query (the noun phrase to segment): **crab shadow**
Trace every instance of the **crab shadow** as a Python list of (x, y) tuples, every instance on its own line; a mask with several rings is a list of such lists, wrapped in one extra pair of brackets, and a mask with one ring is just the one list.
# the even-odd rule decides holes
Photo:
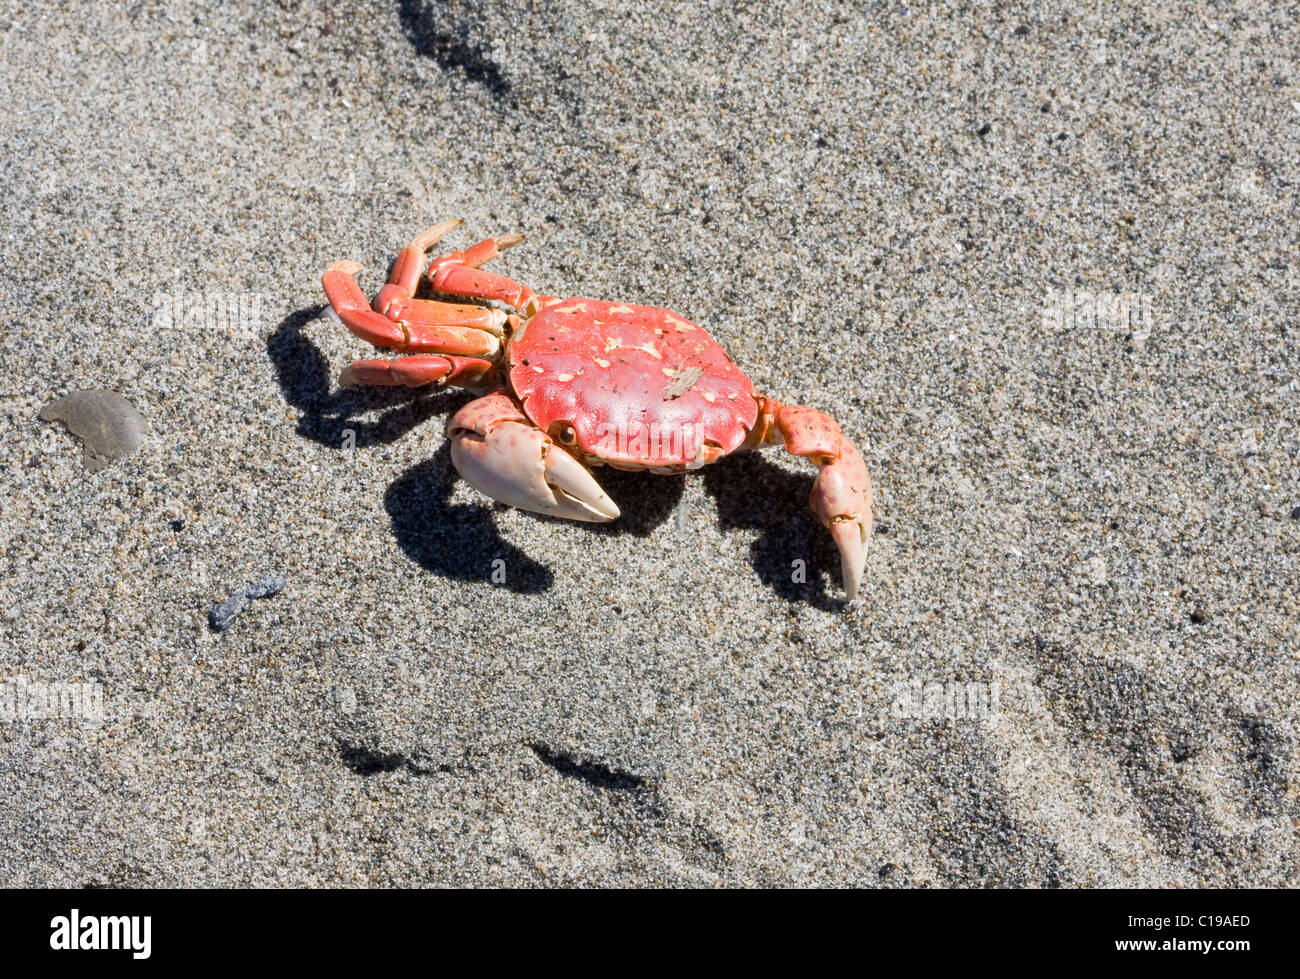
[(815, 519), (807, 503), (814, 477), (812, 473), (790, 472), (768, 461), (755, 451), (720, 460), (703, 472), (705, 490), (715, 499), (720, 523), (724, 529), (742, 528), (760, 532), (750, 549), (751, 563), (763, 582), (785, 601), (806, 603), (828, 612), (843, 609), (845, 601), (829, 592), (828, 587), (838, 588), (840, 580), (840, 557), (829, 532)]
[[(453, 411), (470, 396), (461, 392), (398, 387), (350, 387), (333, 390), (330, 363), (303, 330), (328, 308), (322, 305), (296, 311), (283, 320), (267, 339), (267, 350), (285, 401), (300, 410), (297, 433), (322, 445), (342, 451), (392, 443), (441, 412)], [(359, 416), (381, 411), (377, 419), (370, 422)]]
[[(425, 570), (447, 579), (495, 585), (520, 594), (534, 594), (548, 591), (555, 581), (552, 571), (501, 537), (492, 518), (492, 505), (463, 505), (450, 502), (457, 474), (450, 456), (450, 444), (444, 440), (431, 458), (406, 470), (391, 483), (383, 499), (397, 542), (407, 556)], [(496, 572), (501, 571), (501, 580), (493, 581)]]
[(594, 476), (606, 493), (620, 509), (620, 515), (614, 522), (589, 524), (593, 533), (604, 536), (620, 536), (624, 534), (645, 537), (668, 520), (678, 505), (684, 492), (684, 480), (680, 477), (658, 475), (643, 471), (623, 471), (606, 466), (594, 470)]
[[(389, 485), (384, 501), (396, 541), (408, 557), (427, 571), (454, 580), (489, 583), (520, 593), (541, 593), (553, 586), (554, 573), (500, 536), (491, 513), (504, 504), (456, 505), (451, 498), (458, 475), (451, 460), (449, 443), (443, 440), (431, 458), (406, 470)], [(286, 317), (269, 336), (266, 347), (285, 401), (300, 410), (297, 434), (337, 451), (358, 450), (394, 442), (437, 415), (449, 415), (474, 396), (465, 390), (392, 387), (352, 387), (334, 390), (329, 362), (304, 331), (327, 309), (322, 305), (301, 309)], [(607, 468), (598, 471), (597, 477), (625, 514), (613, 523), (588, 525), (595, 534), (646, 536), (668, 519), (682, 495), (681, 481), (641, 472), (624, 472)], [(503, 581), (492, 581), (498, 569), (506, 571)], [(358, 417), (380, 411), (375, 422)], [(558, 519), (532, 514), (533, 519), (549, 522)]]
[[(364, 386), (333, 389), (330, 363), (304, 331), (327, 309), (322, 305), (298, 310), (282, 321), (267, 339), (267, 351), (286, 401), (300, 410), (297, 434), (337, 451), (359, 450), (392, 443), (439, 415), (449, 415), (473, 397), (467, 390)], [(533, 593), (547, 590), (553, 582), (552, 573), (501, 538), (491, 519), (489, 506), (454, 506), (450, 501), (456, 474), (451, 462), (448, 444), (444, 441), (432, 458), (407, 470), (389, 485), (384, 501), (396, 540), (408, 557), (429, 572), (457, 580), (490, 582), (495, 558), (503, 559), (511, 572), (503, 585), (516, 592)], [(380, 412), (377, 419), (369, 422), (362, 416)], [(473, 555), (486, 556), (487, 560), (473, 560)]]
[(462, 72), (468, 80), (485, 88), (499, 101), (510, 98), (511, 83), (491, 56), (491, 45), (484, 39), (474, 39), (467, 24), (455, 24), (459, 11), (438, 0), (398, 0), (396, 7), (403, 32), (417, 55), (434, 60), (443, 72)]

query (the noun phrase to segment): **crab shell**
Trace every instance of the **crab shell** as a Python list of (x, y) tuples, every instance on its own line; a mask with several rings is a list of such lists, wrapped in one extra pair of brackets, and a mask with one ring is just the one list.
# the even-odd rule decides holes
[(667, 309), (572, 297), (544, 308), (515, 331), (507, 350), (509, 383), (530, 420), (589, 464), (672, 473), (697, 468), (740, 447), (756, 424), (759, 407), (753, 384), (704, 329)]

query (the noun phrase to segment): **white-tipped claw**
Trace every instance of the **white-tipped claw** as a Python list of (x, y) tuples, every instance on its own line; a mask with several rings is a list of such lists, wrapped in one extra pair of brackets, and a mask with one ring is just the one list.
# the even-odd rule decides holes
[(413, 243), (426, 250), (430, 248), (449, 232), (457, 228), (463, 223), (463, 219), (450, 219), (428, 227), (415, 238)]
[[(559, 515), (596, 522), (607, 522), (620, 516), (620, 510), (603, 490), (589, 471), (569, 453), (560, 447), (550, 444), (545, 454), (545, 481), (553, 491), (554, 497), (565, 510)], [(548, 442), (549, 438), (538, 432)]]
[(864, 572), (866, 552), (866, 544), (869, 532), (858, 520), (846, 519), (831, 522), (829, 528), (841, 556), (843, 586), (847, 600), (853, 600), (857, 595)]
[(522, 509), (570, 519), (592, 522), (606, 522), (619, 516), (620, 511), (586, 468), (539, 429), (519, 422), (497, 422), (485, 435), (463, 429), (454, 435), (451, 448), (453, 464), (465, 480), (493, 499)]

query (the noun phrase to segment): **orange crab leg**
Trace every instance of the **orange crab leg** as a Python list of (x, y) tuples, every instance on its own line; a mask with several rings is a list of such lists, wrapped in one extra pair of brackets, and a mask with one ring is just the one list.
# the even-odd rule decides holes
[(387, 305), (394, 299), (413, 296), (418, 285), (427, 251), (443, 237), (462, 223), (461, 219), (452, 219), (429, 227), (416, 236), (402, 251), (394, 261), (391, 269), (388, 283), (380, 292), (375, 301), (375, 310), (385, 313)]
[(457, 251), (435, 259), (430, 264), (428, 275), (435, 290), (445, 294), (499, 301), (531, 315), (538, 307), (547, 303), (553, 297), (539, 297), (528, 287), (500, 274), (481, 270), (480, 266), (525, 239), (522, 234), (510, 234), (482, 240), (464, 251)]
[[(498, 353), (508, 316), (501, 310), (471, 305), (444, 303), (413, 298), (427, 250), (462, 222), (454, 219), (431, 226), (415, 237), (394, 260), (388, 282), (370, 304), (354, 278), (361, 268), (355, 261), (334, 262), (321, 278), (331, 304), (345, 325), (356, 335), (373, 344), (405, 352), (432, 352), (459, 356), (492, 357)], [(521, 236), (507, 236), (479, 243), (466, 253), (455, 253), (472, 262), (483, 262), (521, 240)]]
[(497, 337), (502, 337), (507, 314), (502, 310), (489, 307), (465, 304), (456, 304), (412, 298), (397, 298), (390, 303), (384, 312), (389, 318), (407, 326), (413, 337), (419, 329), (433, 327), (464, 327), (486, 332)]
[(406, 342), (406, 335), (399, 324), (371, 308), (355, 277), (361, 266), (355, 262), (343, 261), (332, 264), (322, 276), (322, 286), (331, 305), (343, 323), (353, 334), (377, 346), (400, 347)]
[(393, 264), (388, 284), (381, 290), (372, 306), (354, 278), (362, 267), (356, 262), (342, 261), (332, 264), (322, 277), (322, 283), (331, 304), (341, 319), (355, 335), (376, 345), (394, 347), (405, 343), (405, 334), (384, 315), (395, 300), (412, 297), (419, 280), (426, 251), (451, 230), (461, 224), (457, 219), (432, 226), (419, 234), (405, 247)]
[(418, 354), (390, 360), (372, 359), (355, 361), (343, 371), (340, 377), (341, 386), (360, 384), (394, 386), (398, 385), (417, 386), (438, 382), (469, 387), (479, 386), (491, 380), (495, 366), (489, 361), (467, 357)]
[(498, 352), (507, 314), (500, 310), (397, 297), (388, 306), (385, 314), (371, 309), (354, 277), (356, 263), (340, 262), (331, 266), (322, 276), (322, 283), (331, 304), (349, 330), (367, 342), (405, 352), (434, 352), (467, 356), (492, 357)]
[(527, 303), (536, 297), (531, 289), (505, 276), (461, 265), (450, 265), (432, 272), (431, 279), (436, 291), (450, 295), (471, 297), (499, 301), (527, 313)]
[(872, 523), (872, 487), (866, 466), (856, 447), (844, 437), (839, 425), (830, 417), (808, 406), (785, 406), (771, 398), (763, 398), (755, 431), (759, 444), (774, 444), (779, 438), (790, 453), (808, 458), (821, 468), (810, 497), (810, 508), (831, 533), (841, 556), (843, 587), (849, 600), (856, 597), (864, 570), (866, 550)]

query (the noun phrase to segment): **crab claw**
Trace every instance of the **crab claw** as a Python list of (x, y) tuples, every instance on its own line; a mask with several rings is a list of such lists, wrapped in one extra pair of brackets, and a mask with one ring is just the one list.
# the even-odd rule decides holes
[(815, 483), (810, 499), (811, 508), (832, 535), (840, 554), (843, 586), (849, 601), (856, 597), (864, 571), (867, 542), (870, 534), (872, 495), (870, 480), (865, 464), (857, 450), (849, 441), (841, 439), (839, 458), (822, 469)]
[(785, 406), (771, 398), (763, 398), (760, 422), (764, 444), (773, 444), (778, 433), (790, 453), (808, 458), (821, 468), (809, 499), (811, 508), (820, 521), (831, 533), (841, 556), (843, 586), (848, 600), (856, 598), (863, 576), (867, 544), (872, 524), (872, 491), (869, 473), (861, 455), (832, 418), (813, 408), (801, 405)]
[(515, 421), (499, 421), (484, 427), (485, 432), (457, 426), (453, 417), (451, 454), (455, 467), (466, 481), (493, 499), (522, 509), (570, 519), (592, 522), (607, 522), (619, 516), (620, 511), (584, 466), (540, 430), (531, 425)]
[(841, 566), (843, 587), (848, 600), (854, 600), (860, 587), (865, 565), (866, 544), (870, 533), (869, 529), (856, 520), (845, 519), (831, 523), (829, 529), (841, 556)]

